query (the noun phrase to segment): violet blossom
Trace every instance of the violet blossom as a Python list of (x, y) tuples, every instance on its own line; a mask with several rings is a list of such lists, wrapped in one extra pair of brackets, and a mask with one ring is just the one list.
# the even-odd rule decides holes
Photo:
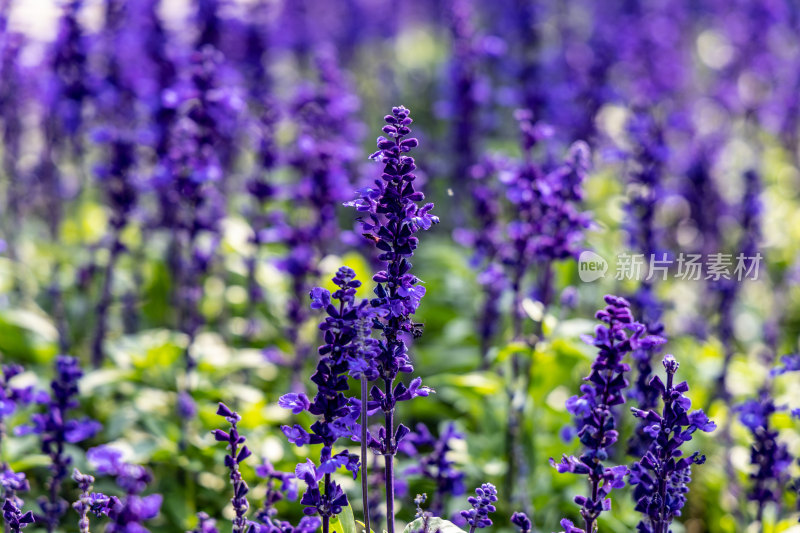
[(32, 415), (30, 425), (17, 427), (16, 431), (18, 435), (35, 434), (40, 435), (42, 452), (50, 458), (50, 476), (47, 483), (48, 495), (39, 502), (42, 513), (41, 521), (45, 523), (47, 530), (51, 533), (56, 530), (67, 508), (67, 503), (61, 496), (61, 488), (63, 481), (70, 475), (69, 468), (73, 460), (66, 452), (65, 446), (69, 443), (79, 443), (89, 439), (102, 429), (102, 424), (88, 417), (72, 418), (69, 414), (79, 406), (78, 398), (78, 383), (83, 374), (77, 359), (69, 356), (60, 355), (55, 358), (55, 375), (51, 383), (51, 393), (43, 391), (37, 394), (36, 402), (44, 406), (45, 412)]
[(680, 446), (691, 440), (695, 431), (712, 432), (717, 426), (700, 410), (690, 411), (691, 401), (684, 395), (689, 389), (686, 381), (674, 385), (674, 376), (680, 366), (672, 355), (665, 355), (663, 363), (667, 376), (666, 385), (657, 375), (652, 378), (651, 385), (660, 392), (663, 402), (663, 409), (660, 415), (653, 410), (646, 411), (631, 407), (632, 413), (649, 424), (645, 430), (653, 439), (645, 455), (630, 468), (630, 483), (634, 488), (634, 498), (637, 502), (636, 510), (644, 514), (644, 519), (639, 523), (638, 530), (644, 533), (667, 533), (674, 517), (679, 516), (686, 501), (687, 485), (690, 480), (691, 466), (705, 462), (705, 456), (697, 452), (685, 456)]
[(247, 497), (249, 487), (242, 477), (239, 467), (241, 463), (252, 454), (244, 443), (246, 438), (238, 433), (237, 425), (241, 418), (235, 411), (231, 411), (225, 404), (219, 403), (217, 415), (224, 417), (231, 427), (228, 432), (218, 428), (212, 432), (216, 440), (220, 442), (227, 442), (228, 453), (225, 457), (225, 466), (230, 470), (230, 478), (233, 489), (233, 497), (231, 501), (235, 515), (233, 522), (233, 533), (246, 533), (248, 529), (248, 522), (245, 518), (249, 508), (249, 503)]
[(609, 496), (612, 490), (624, 487), (628, 468), (624, 465), (609, 467), (604, 464), (618, 438), (617, 423), (614, 407), (625, 403), (624, 389), (629, 385), (626, 375), (631, 369), (624, 361), (625, 356), (637, 349), (648, 349), (664, 342), (662, 337), (647, 335), (645, 326), (635, 321), (630, 310), (630, 303), (622, 298), (609, 295), (604, 298), (607, 306), (596, 313), (596, 318), (605, 324), (596, 326), (594, 336), (584, 335), (583, 341), (598, 348), (598, 356), (592, 364), (592, 369), (581, 388), (582, 396), (572, 396), (566, 403), (568, 411), (575, 417), (579, 439), (585, 450), (579, 457), (564, 455), (560, 463), (550, 460), (559, 473), (570, 473), (587, 476), (589, 483), (589, 496), (578, 495), (573, 499), (581, 508), (580, 513), (584, 520), (586, 533), (593, 532), (597, 519), (602, 512), (610, 510), (611, 502)]

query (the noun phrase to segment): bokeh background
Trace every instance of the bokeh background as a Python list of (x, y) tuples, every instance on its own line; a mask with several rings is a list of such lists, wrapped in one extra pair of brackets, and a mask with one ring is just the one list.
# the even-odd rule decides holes
[[(800, 331), (800, 220), (798, 136), (800, 72), (800, 7), (792, 1), (545, 1), (315, 0), (227, 2), (3, 0), (0, 4), (0, 126), (2, 130), (2, 235), (0, 261), (0, 354), (27, 369), (17, 382), (47, 388), (55, 355), (67, 352), (84, 362), (80, 411), (102, 422), (102, 433), (67, 450), (78, 468), (88, 469), (83, 450), (107, 442), (155, 474), (150, 490), (165, 495), (161, 515), (148, 526), (157, 533), (193, 528), (197, 510), (229, 519), (229, 489), (222, 448), (211, 435), (218, 400), (238, 409), (252, 450), (288, 472), (308, 451), (288, 444), (279, 428), (294, 418), (275, 403), (284, 392), (308, 386), (320, 317), (308, 309), (306, 293), (346, 263), (367, 281), (373, 269), (374, 249), (360, 238), (353, 209), (341, 205), (381, 172), (369, 159), (385, 113), (400, 103), (412, 110), (419, 180), (442, 222), (424, 235), (413, 265), (428, 290), (417, 315), (426, 330), (412, 345), (416, 371), (437, 394), (403, 405), (398, 418), (410, 427), (421, 422), (437, 435), (452, 421), (465, 438), (451, 440), (449, 456), (470, 487), (490, 480), (501, 490), (495, 530), (511, 531), (507, 517), (521, 506), (532, 512), (537, 531), (557, 531), (560, 518), (578, 514), (571, 498), (583, 489), (584, 479), (557, 474), (547, 460), (579, 449), (560, 434), (572, 421), (563, 404), (577, 389), (595, 354), (579, 337), (593, 328), (593, 314), (607, 292), (632, 297), (639, 311), (649, 309), (637, 295), (651, 296), (669, 342), (661, 353), (675, 353), (692, 397), (730, 436), (702, 435), (690, 443), (709, 458), (695, 470), (688, 503), (673, 532), (797, 531), (796, 493), (788, 483), (760, 525), (748, 500), (751, 434), (732, 415), (732, 407), (758, 394), (778, 356), (797, 351)], [(518, 210), (503, 198), (503, 174), (522, 157), (517, 109), (528, 109), (547, 133), (533, 152), (543, 168), (551, 168), (577, 139), (589, 143), (593, 159), (581, 206), (594, 220), (579, 244), (610, 260), (622, 253), (759, 253), (764, 257), (758, 279), (736, 284), (670, 279), (647, 284), (608, 276), (591, 284), (580, 282), (575, 258), (553, 261), (552, 303), (541, 309), (537, 264), (527, 271), (517, 309), (508, 289), (493, 290), (480, 280), (488, 264), (475, 254), (475, 235), (487, 235), (487, 220), (498, 221), (501, 237)], [(14, 470), (28, 473), (34, 495), (43, 493), (48, 461), (33, 435), (13, 435), (39, 407), (29, 405), (6, 418), (2, 454)], [(528, 375), (514, 405), (524, 413), (520, 434), (527, 469), (511, 472), (507, 426), (513, 358), (523, 358)], [(599, 522), (601, 531), (632, 531), (639, 518), (626, 488)], [(398, 520), (413, 518), (413, 495), (434, 490), (431, 481), (403, 473)], [(798, 422), (786, 410), (772, 417), (780, 439), (796, 457), (800, 452)], [(786, 374), (770, 384), (776, 403), (800, 407), (798, 377)], [(199, 109), (210, 137), (198, 142), (176, 124)], [(478, 183), (496, 192), (500, 209), (489, 216), (474, 202)], [(498, 325), (489, 339), (480, 334), (487, 296), (497, 303)], [(190, 391), (197, 411), (193, 418), (178, 416), (179, 391)], [(203, 177), (175, 189), (171, 180), (176, 167)], [(262, 493), (252, 462), (243, 468), (256, 501)], [(280, 513), (296, 519), (302, 513), (297, 503), (281, 502)], [(342, 476), (355, 510), (360, 508), (357, 485)], [(447, 500), (446, 515), (466, 507), (465, 495)], [(523, 321), (523, 335), (513, 336), (514, 314)], [(399, 471), (420, 461), (418, 457), (401, 457)], [(62, 531), (78, 531), (69, 510)], [(114, 492), (113, 482), (99, 477), (97, 488)], [(78, 490), (67, 482), (64, 494), (74, 500)]]

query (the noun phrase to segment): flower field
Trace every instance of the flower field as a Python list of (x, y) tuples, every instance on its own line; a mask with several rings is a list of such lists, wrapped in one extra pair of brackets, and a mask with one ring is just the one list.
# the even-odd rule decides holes
[(457, 0), (69, 0), (32, 3), (0, 0), (0, 503), (5, 532), (214, 533), (540, 533), (763, 533), (800, 531), (800, 5), (793, 1)]

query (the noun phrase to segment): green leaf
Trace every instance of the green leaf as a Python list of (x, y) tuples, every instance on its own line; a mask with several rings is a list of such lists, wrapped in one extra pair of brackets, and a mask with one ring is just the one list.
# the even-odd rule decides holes
[(463, 530), (451, 522), (437, 517), (429, 517), (427, 520), (427, 527), (425, 527), (424, 518), (418, 518), (407, 525), (403, 532), (404, 533), (413, 533), (417, 532), (426, 533), (464, 533)]
[(352, 508), (348, 505), (342, 509), (342, 512), (331, 519), (331, 530), (335, 533), (359, 533), (356, 528), (356, 524)]
[(371, 533), (375, 533), (370, 528), (370, 532), (366, 532), (366, 526), (363, 521), (357, 520), (355, 522), (358, 527), (359, 532)]
[(519, 354), (530, 355), (531, 351), (530, 346), (523, 342), (517, 341), (512, 341), (498, 351), (496, 359), (498, 363), (508, 360), (515, 354)]

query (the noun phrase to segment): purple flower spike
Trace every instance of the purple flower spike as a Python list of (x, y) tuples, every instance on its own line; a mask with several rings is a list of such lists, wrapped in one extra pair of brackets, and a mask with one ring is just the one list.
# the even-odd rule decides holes
[(51, 383), (51, 394), (43, 393), (36, 400), (45, 406), (45, 412), (31, 415), (32, 425), (16, 427), (18, 435), (32, 433), (40, 435), (42, 452), (49, 456), (51, 462), (50, 471), (48, 498), (41, 500), (40, 505), (48, 531), (53, 531), (57, 528), (61, 518), (69, 507), (67, 503), (60, 496), (62, 482), (70, 475), (69, 468), (73, 460), (65, 451), (65, 444), (82, 442), (92, 437), (102, 429), (102, 424), (87, 417), (78, 419), (70, 418), (70, 412), (79, 407), (78, 396), (79, 392), (78, 383), (83, 374), (77, 359), (69, 356), (59, 355), (55, 361), (55, 376)]
[(248, 523), (245, 517), (249, 508), (249, 503), (247, 497), (249, 487), (242, 477), (239, 467), (240, 464), (252, 454), (245, 444), (246, 438), (238, 433), (237, 425), (241, 418), (238, 414), (220, 402), (218, 406), (217, 414), (225, 418), (231, 427), (229, 431), (218, 429), (213, 432), (217, 441), (227, 442), (227, 448), (229, 452), (225, 457), (225, 466), (229, 468), (231, 482), (233, 489), (233, 497), (231, 501), (235, 515), (233, 522), (233, 533), (244, 533), (249, 530)]
[(658, 391), (663, 402), (661, 415), (652, 410), (647, 411), (631, 408), (634, 416), (646, 421), (646, 425), (653, 440), (643, 458), (631, 466), (630, 483), (634, 488), (634, 498), (637, 502), (636, 510), (645, 515), (637, 529), (643, 533), (659, 533), (668, 531), (674, 517), (679, 516), (686, 501), (687, 486), (691, 478), (691, 465), (705, 463), (705, 457), (697, 452), (685, 457), (680, 447), (691, 439), (695, 431), (712, 432), (717, 426), (700, 410), (690, 412), (691, 402), (685, 394), (690, 389), (685, 381), (674, 385), (674, 376), (680, 366), (673, 356), (668, 354), (662, 359), (667, 378), (665, 385), (657, 375), (652, 378), (650, 385)]
[(610, 509), (611, 501), (608, 497), (612, 490), (624, 487), (624, 476), (628, 473), (625, 465), (610, 467), (604, 465), (618, 436), (616, 419), (612, 407), (626, 402), (623, 390), (629, 385), (625, 375), (631, 368), (623, 361), (626, 355), (637, 349), (646, 349), (664, 342), (663, 338), (646, 334), (645, 327), (633, 319), (628, 300), (608, 294), (605, 298), (607, 306), (596, 313), (596, 318), (604, 324), (596, 326), (594, 336), (586, 335), (582, 338), (587, 344), (597, 347), (599, 352), (581, 389), (582, 395), (570, 398), (567, 402), (567, 410), (575, 417), (577, 433), (585, 451), (580, 457), (564, 456), (559, 464), (551, 459), (551, 464), (561, 473), (571, 473), (588, 476), (591, 496), (576, 496), (575, 501), (581, 508), (581, 514), (585, 522), (585, 531), (592, 532), (599, 514)]
[[(408, 109), (399, 106), (392, 108), (392, 114), (384, 117), (386, 124), (382, 130), (386, 135), (377, 137), (378, 150), (369, 157), (383, 165), (383, 171), (372, 187), (361, 189), (359, 198), (347, 203), (363, 215), (359, 219), (364, 237), (374, 244), (378, 251), (377, 259), (385, 264), (385, 268), (372, 277), (376, 283), (375, 296), (370, 303), (373, 313), (372, 326), (382, 332), (382, 340), (369, 350), (372, 362), (370, 375), (364, 372), (368, 379), (380, 379), (383, 383), (383, 390), (374, 385), (369, 394), (384, 413), (385, 426), (376, 438), (370, 438), (369, 445), (374, 453), (385, 456), (386, 472), (388, 533), (394, 533), (394, 458), (402, 425), (395, 433), (394, 414), (396, 403), (427, 394), (431, 390), (420, 387), (418, 382), (407, 388), (396, 388), (395, 381), (400, 373), (411, 373), (413, 369), (402, 333), (408, 333), (418, 338), (422, 332), (422, 325), (414, 322), (411, 317), (416, 311), (425, 292), (420, 279), (410, 273), (412, 266), (409, 260), (420, 242), (415, 234), (440, 221), (430, 211), (434, 204), (417, 204), (424, 200), (424, 194), (414, 188), (416, 164), (409, 151), (418, 146), (418, 140), (410, 137), (412, 120)], [(394, 396), (396, 391), (404, 393), (402, 397)]]

